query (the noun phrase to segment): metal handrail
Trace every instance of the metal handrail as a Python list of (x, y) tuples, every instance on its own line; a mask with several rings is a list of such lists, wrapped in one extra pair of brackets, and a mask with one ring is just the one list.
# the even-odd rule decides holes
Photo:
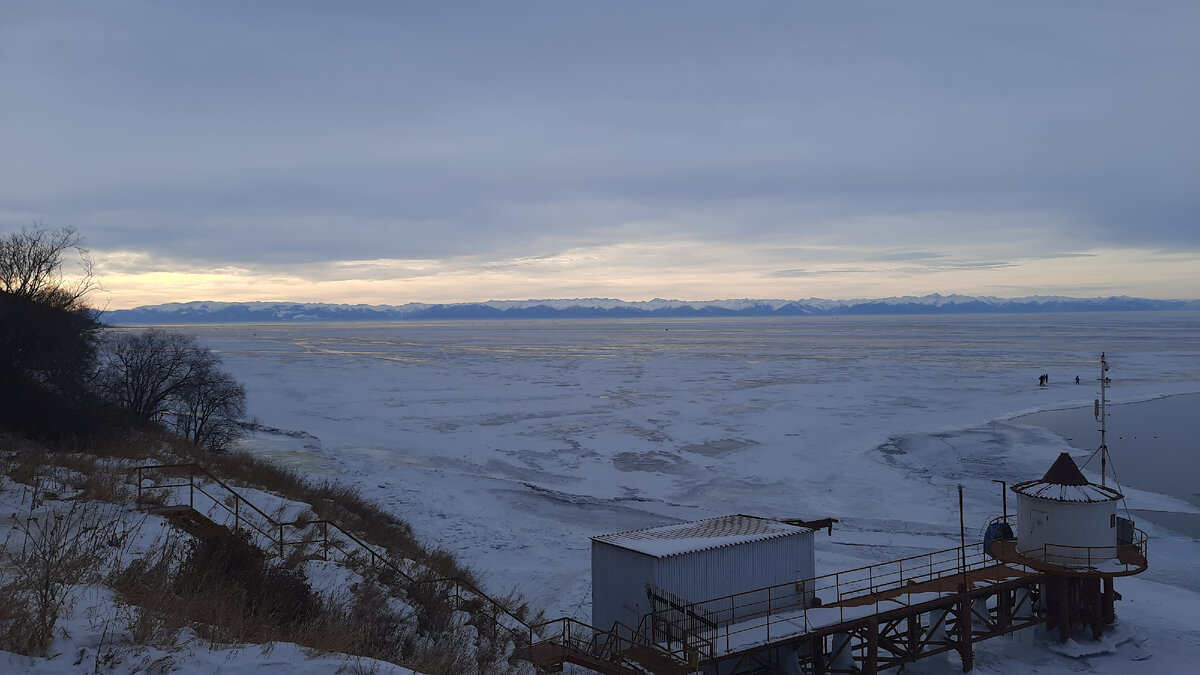
[(1139, 528), (1133, 528), (1134, 536), (1132, 542), (1101, 546), (1092, 546), (1046, 543), (1038, 547), (1015, 551), (1020, 555), (1053, 564), (1055, 560), (1076, 561), (1061, 563), (1066, 567), (1078, 566), (1082, 562), (1086, 568), (1095, 569), (1095, 564), (1115, 561), (1127, 571), (1133, 569), (1146, 567), (1147, 563), (1133, 563), (1121, 559), (1121, 552), (1133, 552), (1144, 561), (1148, 561), (1148, 535)]
[[(137, 467), (138, 485), (136, 503), (140, 505), (144, 500), (143, 493), (151, 490), (184, 487), (189, 487), (189, 507), (194, 508), (194, 492), (198, 491), (234, 518), (234, 528), (239, 531), (243, 525), (249, 527), (272, 543), (282, 558), (286, 546), (308, 544), (304, 541), (287, 542), (282, 535), (283, 527), (322, 525), (326, 532), (324, 540), (326, 551), (330, 547), (327, 530), (330, 526), (370, 554), (372, 566), (378, 560), (386, 560), (382, 555), (334, 522), (325, 519), (299, 520), (288, 522), (277, 521), (201, 465), (195, 464), (173, 464)], [(148, 488), (143, 486), (145, 470), (189, 469), (189, 483), (159, 484)], [(235, 506), (231, 508), (196, 481), (197, 472), (217, 484), (233, 497)], [(256, 525), (240, 509), (242, 503), (264, 519), (269, 529), (280, 532), (279, 538)], [(399, 568), (395, 570), (409, 580), (413, 579)], [(345, 553), (344, 549), (333, 547)]]
[[(776, 639), (782, 636), (778, 627), (780, 623), (787, 623), (786, 634), (795, 633), (799, 624), (811, 629), (808, 612), (821, 607), (828, 609), (837, 608), (839, 622), (847, 621), (846, 609), (862, 599), (878, 596), (871, 602), (879, 612), (881, 603), (887, 600), (882, 594), (909, 587), (918, 583), (951, 576), (1001, 564), (982, 553), (977, 542), (964, 548), (958, 547), (838, 572), (802, 580), (769, 586), (692, 603), (691, 607), (714, 614), (718, 624), (718, 635), (728, 650), (735, 637), (755, 631), (764, 631), (766, 639)], [(828, 599), (820, 605), (809, 602), (809, 597)], [(656, 618), (669, 624), (667, 613), (663, 612)]]
[[(620, 622), (615, 622), (610, 630), (602, 630), (576, 619), (564, 617), (531, 626), (542, 638), (530, 647), (550, 645), (563, 649), (565, 658), (572, 652), (615, 664), (626, 663), (629, 659), (626, 654), (638, 647), (657, 654), (679, 665), (688, 663), (686, 652), (666, 648), (645, 636), (645, 622), (649, 615), (644, 615), (638, 629), (633, 629)], [(557, 627), (556, 631), (549, 631), (550, 627)]]
[[(534, 632), (532, 627), (505, 607), (462, 577), (442, 577), (420, 580), (416, 579), (399, 567), (396, 563), (332, 521), (321, 519), (278, 522), (202, 466), (194, 463), (144, 466), (136, 467), (138, 482), (136, 503), (140, 506), (144, 500), (143, 493), (158, 489), (189, 487), (188, 506), (194, 510), (194, 492), (198, 491), (235, 517), (235, 529), (244, 523), (272, 543), (282, 559), (286, 545), (303, 545), (310, 542), (286, 542), (283, 535), (284, 527), (308, 526), (320, 524), (324, 530), (324, 544), (326, 560), (330, 546), (349, 556), (353, 554), (338, 546), (327, 537), (330, 526), (369, 554), (371, 567), (380, 562), (413, 585), (448, 584), (453, 586), (454, 610), (462, 606), (464, 590), (476, 600), (491, 605), (493, 623), (510, 633), (518, 642), (525, 641), (531, 645), (534, 641)], [(188, 482), (162, 484), (144, 487), (145, 471), (188, 470)], [(232, 509), (204, 489), (196, 480), (198, 473), (222, 487), (234, 497), (235, 509)], [(244, 504), (267, 521), (269, 529), (280, 532), (278, 538), (254, 525), (240, 513), (240, 504)], [(512, 621), (516, 626), (507, 625), (500, 620), (501, 615)]]

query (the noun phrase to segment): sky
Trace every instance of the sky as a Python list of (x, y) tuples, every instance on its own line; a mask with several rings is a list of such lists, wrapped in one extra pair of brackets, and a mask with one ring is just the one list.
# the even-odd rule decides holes
[(104, 289), (92, 301), (112, 309), (190, 300), (274, 300), (388, 304), (542, 298), (863, 298), (929, 294), (1200, 297), (1200, 4), (1193, 1), (915, 2), (497, 2), (55, 2), (7, 0), (0, 4), (0, 234), (31, 226), (74, 227), (85, 238)]

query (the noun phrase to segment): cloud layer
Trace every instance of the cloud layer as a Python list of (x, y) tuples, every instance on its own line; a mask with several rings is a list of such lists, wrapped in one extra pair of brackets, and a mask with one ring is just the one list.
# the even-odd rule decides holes
[[(0, 228), (16, 228), (37, 220), (81, 229), (125, 292), (139, 275), (175, 273), (179, 300), (199, 299), (207, 277), (227, 279), (230, 287), (288, 277), (296, 291), (353, 296), (294, 298), (355, 301), (372, 283), (389, 293), (472, 294), (454, 297), (389, 297), (386, 302), (493, 297), (470, 289), (560, 288), (535, 295), (600, 294), (594, 283), (644, 299), (679, 289), (690, 298), (720, 282), (755, 296), (854, 295), (866, 278), (921, 284), (903, 291), (1096, 290), (1177, 297), (1200, 297), (1198, 201), (1200, 90), (1193, 68), (1200, 60), (1200, 7), (1190, 2), (1007, 3), (999, 6), (946, 2), (894, 3), (394, 3), (46, 3), (17, 1), (0, 10)], [(1122, 279), (1111, 274), (1119, 260), (1151, 262), (1154, 269), (1121, 264)], [(834, 292), (804, 292), (822, 278)]]

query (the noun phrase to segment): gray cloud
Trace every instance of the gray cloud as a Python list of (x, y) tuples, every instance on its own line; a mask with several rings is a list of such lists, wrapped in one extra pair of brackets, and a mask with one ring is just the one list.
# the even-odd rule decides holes
[(926, 271), (965, 270), (975, 270), (996, 269), (1008, 267), (1016, 267), (1016, 263), (1004, 261), (960, 261), (958, 262), (941, 262), (936, 264), (926, 265), (916, 269)]
[[(284, 7), (228, 2), (203, 4), (13, 2), (0, 9), (0, 97), (16, 104), (0, 106), (0, 211), (80, 228), (96, 248), (137, 248), (163, 257), (229, 264), (308, 264), (324, 260), (489, 255), (504, 259), (624, 241), (689, 239), (804, 247), (808, 242), (864, 249), (847, 262), (918, 262), (926, 269), (1005, 266), (1015, 252), (989, 253), (989, 246), (1029, 242), (1025, 257), (1104, 246), (1200, 250), (1200, 150), (1193, 120), (1200, 117), (1194, 64), (1200, 63), (1200, 5), (1181, 1), (1138, 6), (1112, 1), (1055, 6), (1034, 2), (989, 6), (952, 2), (888, 3), (865, 9), (836, 3), (677, 4), (539, 2), (333, 5), (298, 1)], [(774, 276), (818, 275), (807, 260)], [(951, 246), (977, 248), (973, 256), (941, 254)], [(28, 224), (3, 216), (2, 228)]]
[(796, 269), (776, 270), (767, 274), (766, 276), (776, 278), (809, 278), (814, 277), (869, 273), (873, 271), (868, 268), (836, 268), (834, 269), (815, 270), (807, 269)]
[(917, 251), (912, 252), (905, 252), (885, 253), (873, 257), (878, 261), (914, 261), (935, 260), (944, 258), (945, 254), (935, 252)]

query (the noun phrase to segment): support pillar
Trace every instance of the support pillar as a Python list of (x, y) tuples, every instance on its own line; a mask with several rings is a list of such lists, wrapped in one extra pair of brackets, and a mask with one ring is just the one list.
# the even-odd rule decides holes
[(819, 636), (809, 640), (809, 657), (812, 664), (811, 672), (815, 675), (826, 675), (825, 640), (825, 636)]
[(1054, 621), (1059, 631), (1059, 643), (1066, 643), (1069, 637), (1070, 629), (1070, 603), (1068, 581), (1065, 577), (1053, 577), (1051, 583), (1055, 589), (1054, 596), (1054, 606), (1052, 610)]
[(1088, 623), (1092, 632), (1092, 640), (1098, 640), (1101, 638), (1104, 624), (1103, 619), (1103, 612), (1101, 596), (1101, 581), (1099, 578), (1085, 579), (1087, 602), (1087, 613)]
[(1104, 623), (1110, 625), (1115, 622), (1115, 595), (1114, 580), (1111, 576), (1103, 579), (1103, 619)]
[(1042, 612), (1046, 617), (1046, 627), (1048, 632), (1055, 630), (1057, 627), (1057, 619), (1056, 608), (1058, 603), (1056, 595), (1058, 591), (1056, 577), (1048, 577), (1042, 585), (1041, 602), (1042, 608)]
[(866, 640), (864, 658), (861, 671), (864, 675), (876, 675), (878, 662), (878, 646), (879, 636), (878, 623), (876, 619), (871, 618), (866, 620), (865, 624), (866, 628)]
[(906, 619), (906, 638), (907, 642), (906, 647), (906, 658), (911, 662), (916, 662), (920, 654), (920, 642), (922, 634), (921, 613), (912, 613)]
[(959, 646), (963, 672), (969, 672), (973, 669), (972, 616), (971, 610), (972, 604), (965, 592), (958, 603), (958, 620), (955, 628), (958, 634)]
[(1020, 589), (1013, 591), (1002, 591), (997, 594), (997, 601), (996, 616), (998, 628), (1002, 631), (1007, 631), (1011, 627), (1012, 605), (1012, 600), (1014, 593), (1020, 593)]

